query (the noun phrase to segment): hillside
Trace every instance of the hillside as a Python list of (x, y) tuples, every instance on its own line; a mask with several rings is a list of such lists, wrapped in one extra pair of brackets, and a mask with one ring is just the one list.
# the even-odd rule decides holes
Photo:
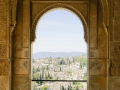
[(49, 57), (54, 57), (52, 58), (60, 57), (65, 58), (63, 57), (68, 57), (79, 56), (83, 54), (87, 54), (83, 52), (38, 52), (34, 54), (33, 53), (33, 58), (36, 59), (44, 58)]

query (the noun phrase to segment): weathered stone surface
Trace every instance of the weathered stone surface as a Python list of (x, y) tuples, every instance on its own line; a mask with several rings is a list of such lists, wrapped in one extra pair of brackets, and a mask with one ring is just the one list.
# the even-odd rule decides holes
[(7, 57), (7, 51), (6, 44), (0, 44), (0, 57), (2, 57), (0, 58)]
[(113, 76), (109, 77), (109, 86), (108, 90), (120, 90), (120, 77), (114, 77), (116, 76), (112, 77)]
[(106, 84), (106, 77), (98, 76), (93, 76), (95, 77), (91, 76), (89, 78), (89, 90), (107, 90), (106, 87), (107, 87)]
[(7, 40), (7, 32), (6, 34), (7, 30), (7, 18), (8, 20), (7, 15), (6, 9), (7, 10), (6, 6), (6, 2), (7, 1), (3, 0), (1, 1), (0, 2), (0, 44), (2, 42), (6, 42)]
[(120, 33), (119, 35), (120, 31), (120, 24), (119, 26), (120, 22), (120, 8), (119, 10), (120, 6), (120, 1), (118, 0), (113, 0), (113, 13), (114, 17), (113, 15), (114, 19), (114, 27), (113, 25), (114, 28), (112, 33), (110, 34), (113, 34), (113, 41), (120, 41)]
[(0, 90), (10, 90), (9, 87), (9, 77), (7, 76), (0, 76)]
[[(29, 47), (30, 45), (29, 46), (30, 42), (29, 40), (30, 40), (29, 34), (30, 36), (30, 22), (27, 21), (30, 21), (30, 13), (29, 15), (30, 11), (30, 7), (29, 9), (30, 5), (29, 0), (23, 0), (23, 26), (22, 35), (23, 33), (22, 38), (22, 46), (25, 47)], [(25, 8), (27, 9), (24, 9)]]
[(90, 71), (90, 75), (106, 75), (106, 61), (108, 60), (102, 59), (90, 59), (90, 66), (89, 64), (90, 68), (89, 66)]
[(111, 43), (111, 58), (118, 57), (120, 57), (120, 43)]
[(16, 49), (14, 52), (14, 58), (29, 58), (29, 53), (30, 55), (29, 48), (18, 48), (20, 49)]
[[(97, 46), (98, 42), (97, 43), (98, 39), (97, 41), (98, 37), (98, 20), (97, 22), (98, 18), (98, 10), (97, 12), (98, 8), (98, 1), (96, 0), (91, 0), (90, 5), (90, 18), (91, 16), (90, 21), (90, 47), (93, 48), (97, 48), (98, 44)], [(94, 38), (93, 36), (94, 34)]]
[(110, 66), (111, 70), (110, 68), (111, 72), (111, 75), (114, 76), (120, 76), (120, 59), (118, 58), (119, 59), (115, 59), (111, 60), (111, 68)]
[(29, 74), (29, 60), (27, 59), (14, 59), (14, 74)]
[(0, 59), (0, 76), (5, 76), (9, 74), (9, 61), (5, 59)]
[(29, 75), (17, 75), (15, 76), (14, 77), (14, 81), (13, 86), (14, 84), (13, 90), (30, 90), (30, 86)]

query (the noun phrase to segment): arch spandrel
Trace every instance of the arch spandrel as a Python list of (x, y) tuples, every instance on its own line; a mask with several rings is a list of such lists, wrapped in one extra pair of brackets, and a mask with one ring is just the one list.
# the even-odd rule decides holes
[(52, 10), (57, 9), (63, 9), (68, 10), (75, 14), (77, 17), (78, 15), (78, 18), (82, 21), (84, 28), (84, 38), (87, 43), (88, 35), (88, 24), (85, 19), (84, 17), (78, 10), (71, 6), (66, 4), (58, 3), (56, 4), (54, 4), (48, 7), (43, 9), (42, 11), (38, 13), (35, 19), (32, 24), (31, 31), (31, 42), (35, 41), (36, 35), (36, 27), (38, 22), (43, 15)]

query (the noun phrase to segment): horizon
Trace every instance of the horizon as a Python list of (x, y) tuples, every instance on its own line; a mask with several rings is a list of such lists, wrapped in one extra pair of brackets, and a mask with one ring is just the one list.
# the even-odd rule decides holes
[[(85, 53), (86, 55), (86, 52), (76, 51), (72, 51), (68, 52), (64, 51), (58, 51), (56, 52), (52, 51), (55, 53), (59, 52), (63, 52), (67, 53), (76, 52)], [(53, 52), (51, 51), (39, 51), (42, 52)], [(39, 53), (40, 52), (37, 52), (33, 54)]]

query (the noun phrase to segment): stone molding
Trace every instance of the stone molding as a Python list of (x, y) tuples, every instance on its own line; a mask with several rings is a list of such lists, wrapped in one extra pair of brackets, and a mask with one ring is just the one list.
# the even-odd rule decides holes
[(11, 19), (11, 23), (10, 27), (11, 33), (11, 35), (14, 30), (16, 26), (17, 22), (16, 18), (17, 16), (17, 12), (18, 0), (11, 0), (11, 11), (10, 9), (11, 16), (10, 14)]

